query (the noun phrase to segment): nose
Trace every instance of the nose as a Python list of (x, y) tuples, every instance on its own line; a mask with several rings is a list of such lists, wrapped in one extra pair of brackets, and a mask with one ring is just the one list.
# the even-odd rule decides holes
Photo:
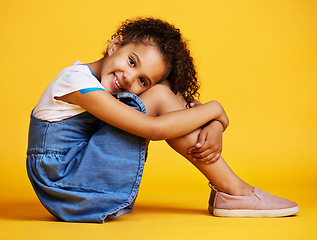
[(125, 72), (123, 75), (124, 81), (126, 85), (130, 86), (134, 83), (137, 78), (137, 72), (135, 71), (128, 71), (130, 72)]

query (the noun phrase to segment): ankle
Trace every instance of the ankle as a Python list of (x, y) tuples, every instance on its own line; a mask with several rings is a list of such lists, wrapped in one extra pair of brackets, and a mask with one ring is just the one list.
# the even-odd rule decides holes
[(220, 186), (216, 186), (216, 187), (218, 191), (226, 193), (230, 195), (243, 196), (250, 196), (253, 191), (254, 187), (253, 187), (248, 184), (245, 183), (241, 184), (221, 184)]

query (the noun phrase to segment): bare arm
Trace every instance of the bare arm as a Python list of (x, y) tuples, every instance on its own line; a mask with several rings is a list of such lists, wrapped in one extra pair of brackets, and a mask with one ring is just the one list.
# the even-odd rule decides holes
[[(195, 99), (194, 100), (191, 104), (191, 106), (195, 106), (196, 107), (201, 105), (204, 104), (199, 101)], [(229, 120), (227, 117), (228, 123), (227, 121), (227, 125), (222, 124), (223, 128), (223, 133), (225, 131), (229, 124)], [(218, 119), (214, 119), (212, 120), (216, 120)], [(212, 122), (208, 123), (211, 124), (211, 123)]]
[(96, 91), (83, 94), (77, 91), (64, 96), (57, 99), (70, 103), (78, 105), (80, 106), (93, 115), (109, 124), (128, 132), (152, 140), (164, 140), (178, 137), (189, 133), (210, 121), (214, 119), (218, 120), (226, 127), (228, 123), (228, 120), (222, 106), (217, 102), (213, 101), (191, 109), (181, 110), (168, 113), (160, 116), (154, 117), (148, 116), (118, 101), (110, 94), (104, 91)]

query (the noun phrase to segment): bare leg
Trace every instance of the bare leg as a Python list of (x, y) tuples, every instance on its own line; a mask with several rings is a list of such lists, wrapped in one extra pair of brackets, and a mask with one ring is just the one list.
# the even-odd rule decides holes
[[(212, 184), (220, 191), (233, 195), (250, 195), (253, 189), (253, 187), (247, 184), (232, 171), (225, 161), (221, 158), (216, 162), (208, 165), (197, 161), (193, 161), (188, 157), (187, 152), (188, 149), (196, 144), (200, 130), (199, 129), (185, 136), (174, 139), (167, 140), (168, 144), (175, 150), (186, 158), (201, 171)], [(169, 112), (184, 109), (184, 106), (181, 102), (178, 97), (173, 94), (168, 87), (158, 84), (140, 95), (141, 99), (145, 105), (147, 110), (147, 114), (151, 116), (157, 116)]]

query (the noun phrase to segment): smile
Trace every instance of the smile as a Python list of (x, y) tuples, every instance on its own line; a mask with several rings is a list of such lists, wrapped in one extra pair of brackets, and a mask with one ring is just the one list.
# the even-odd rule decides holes
[(118, 90), (122, 90), (123, 88), (120, 83), (119, 80), (119, 79), (115, 73), (114, 74), (114, 82), (116, 86), (118, 89)]
[(115, 82), (119, 88), (122, 88), (117, 79), (116, 78)]

